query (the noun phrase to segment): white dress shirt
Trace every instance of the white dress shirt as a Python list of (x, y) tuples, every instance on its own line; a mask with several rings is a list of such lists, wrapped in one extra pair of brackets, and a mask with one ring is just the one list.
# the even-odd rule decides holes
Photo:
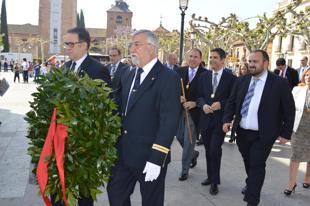
[(192, 81), (195, 77), (198, 69), (198, 67), (194, 68), (190, 68), (189, 66), (188, 73), (188, 77), (190, 78), (192, 71), (193, 69), (194, 71), (193, 78)]
[(244, 129), (259, 131), (258, 118), (258, 111), (262, 95), (264, 87), (265, 87), (266, 80), (268, 75), (268, 71), (265, 71), (263, 74), (258, 77), (252, 77), (249, 87), (250, 87), (250, 85), (254, 83), (254, 78), (257, 78), (258, 80), (256, 84), (256, 86), (254, 90), (254, 95), (252, 96), (248, 111), (247, 116), (243, 117), (242, 118), (240, 122), (240, 127)]
[(72, 60), (72, 63), (70, 67), (72, 66), (73, 62), (75, 62), (76, 63), (74, 72), (77, 72), (79, 68), (83, 62), (86, 58), (87, 56), (87, 52), (83, 57), (76, 61)]
[[(143, 70), (143, 71), (140, 75), (140, 85), (141, 85), (143, 81), (149, 73), (156, 63), (158, 59), (156, 58), (155, 58), (152, 60), (142, 68)], [(132, 81), (132, 82), (129, 93), (126, 106), (125, 113), (126, 115), (127, 113), (127, 109), (130, 96), (133, 88), (137, 73), (138, 67), (136, 67), (135, 75)]]

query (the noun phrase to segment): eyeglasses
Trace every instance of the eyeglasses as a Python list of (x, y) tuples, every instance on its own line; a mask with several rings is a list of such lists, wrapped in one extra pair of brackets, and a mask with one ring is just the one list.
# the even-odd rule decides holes
[(129, 48), (133, 46), (136, 47), (138, 47), (144, 45), (153, 45), (149, 43), (136, 42), (132, 42), (128, 44), (128, 46)]
[(65, 49), (66, 48), (73, 48), (76, 44), (83, 43), (83, 41), (78, 41), (80, 42), (64, 42)]

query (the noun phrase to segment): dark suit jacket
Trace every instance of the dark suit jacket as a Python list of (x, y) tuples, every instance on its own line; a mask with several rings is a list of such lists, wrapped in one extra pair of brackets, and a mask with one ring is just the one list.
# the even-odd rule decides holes
[[(292, 91), (293, 87), (294, 87), (298, 85), (299, 81), (299, 77), (298, 72), (294, 69), (288, 66), (286, 72), (285, 76), (288, 82), (291, 89)], [(274, 72), (275, 74), (279, 75), (280, 71), (279, 69), (275, 69)]]
[[(112, 80), (112, 89), (115, 90), (119, 89), (120, 87), (121, 76), (124, 75), (128, 75), (129, 73), (129, 69), (130, 71), (129, 65), (125, 64), (121, 62), (120, 62), (117, 68), (116, 69), (116, 73), (115, 71), (114, 78)], [(110, 64), (107, 66), (110, 73), (111, 70), (111, 64)]]
[(120, 157), (119, 161), (128, 166), (142, 171), (147, 161), (165, 167), (170, 160), (170, 154), (169, 150), (177, 129), (177, 125), (179, 117), (180, 105), (180, 82), (177, 74), (163, 66), (158, 60), (136, 92), (133, 94), (131, 103), (127, 106), (127, 115), (125, 112), (130, 88), (134, 78), (135, 70), (132, 70), (127, 78), (121, 79), (122, 118), (122, 134), (117, 144), (117, 148), (119, 152)]
[[(290, 139), (292, 132), (294, 123), (295, 113), (295, 106), (293, 97), (289, 87), (286, 81), (282, 78), (268, 71), (268, 74), (265, 85), (262, 95), (258, 111), (258, 122), (260, 138), (262, 143), (268, 145), (272, 145), (276, 139), (279, 135), (287, 139)], [(231, 122), (235, 114), (233, 130), (236, 130), (239, 126), (241, 120), (241, 116), (240, 111), (251, 80), (251, 75), (246, 75), (238, 78), (235, 83), (230, 96), (226, 104), (223, 121), (225, 123)]]
[[(111, 86), (111, 80), (109, 72), (107, 68), (102, 64), (93, 58), (88, 55), (87, 56), (85, 60), (84, 60), (80, 66), (79, 70), (82, 77), (84, 75), (84, 71), (91, 79), (100, 79), (105, 81), (110, 88)], [(69, 68), (71, 67), (72, 61), (69, 61), (65, 63), (65, 65), (68, 69)]]
[[(183, 84), (185, 92), (185, 97), (187, 101), (192, 101), (196, 102), (198, 95), (198, 82), (201, 75), (207, 70), (202, 67), (199, 67), (193, 80), (189, 83), (189, 78), (188, 73), (189, 67), (183, 67), (179, 69), (179, 74), (180, 76), (183, 80)], [(200, 114), (200, 108), (196, 107), (194, 108), (189, 110), (189, 112), (194, 123), (197, 128), (199, 124)]]
[[(226, 102), (229, 97), (234, 83), (236, 78), (231, 72), (224, 69), (216, 91), (213, 99), (211, 96), (213, 92), (212, 79), (212, 71), (208, 70), (203, 74), (201, 76), (199, 80), (198, 87), (198, 91), (197, 106), (201, 109), (200, 128), (201, 130), (205, 130), (208, 128), (220, 125), (222, 125), (222, 120), (225, 106)], [(215, 102), (220, 102), (221, 106), (221, 109), (216, 111), (213, 113), (205, 114), (202, 109), (205, 104), (211, 105)]]

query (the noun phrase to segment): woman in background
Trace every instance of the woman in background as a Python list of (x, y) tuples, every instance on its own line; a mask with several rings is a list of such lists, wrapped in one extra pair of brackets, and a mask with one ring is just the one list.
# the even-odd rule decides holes
[(301, 82), (298, 86), (294, 87), (292, 92), (294, 97), (296, 108), (295, 120), (294, 127), (294, 132), (292, 136), (291, 145), (292, 153), (290, 163), (289, 175), (289, 179), (287, 187), (284, 191), (285, 196), (289, 196), (294, 191), (297, 185), (296, 180), (297, 175), (300, 162), (307, 162), (307, 167), (306, 172), (303, 183), (303, 188), (309, 188), (310, 182), (310, 123), (310, 66), (304, 73), (302, 77)]

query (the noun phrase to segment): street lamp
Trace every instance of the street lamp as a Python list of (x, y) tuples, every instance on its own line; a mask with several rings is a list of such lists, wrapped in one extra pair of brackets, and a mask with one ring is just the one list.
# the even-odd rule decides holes
[(179, 7), (181, 11), (181, 26), (180, 41), (180, 45), (179, 60), (179, 64), (181, 67), (182, 63), (183, 52), (184, 32), (184, 23), (185, 11), (187, 10), (188, 6), (188, 1), (190, 0), (179, 0)]

